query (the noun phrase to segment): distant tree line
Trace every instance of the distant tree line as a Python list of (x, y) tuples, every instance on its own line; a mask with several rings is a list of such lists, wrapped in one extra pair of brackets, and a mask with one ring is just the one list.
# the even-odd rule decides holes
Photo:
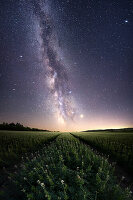
[(119, 129), (103, 129), (95, 130), (91, 130), (81, 131), (84, 132), (100, 132), (98, 131), (103, 132), (107, 132), (105, 131), (112, 132), (133, 132), (133, 128), (123, 128)]
[(7, 130), (22, 131), (49, 131), (47, 130), (39, 129), (35, 128), (25, 127), (21, 124), (19, 123), (14, 124), (16, 123), (10, 123), (2, 122), (4, 123), (0, 124), (0, 130)]

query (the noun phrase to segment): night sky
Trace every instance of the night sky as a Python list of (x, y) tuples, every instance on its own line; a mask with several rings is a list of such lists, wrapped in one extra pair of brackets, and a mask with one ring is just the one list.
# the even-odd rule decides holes
[(0, 122), (19, 122), (26, 126), (34, 127), (52, 130), (75, 131), (90, 129), (133, 127), (133, 0), (127, 0), (59, 0), (1, 0), (0, 3)]

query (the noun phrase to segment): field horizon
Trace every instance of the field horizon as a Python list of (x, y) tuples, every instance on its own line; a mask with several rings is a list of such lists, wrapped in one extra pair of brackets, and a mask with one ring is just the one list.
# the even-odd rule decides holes
[(30, 131), (38, 131), (53, 132), (90, 132), (105, 131), (112, 131), (110, 132), (115, 131), (133, 131), (133, 127), (128, 127), (112, 128), (107, 128), (103, 129), (105, 128), (100, 129), (96, 128), (98, 129), (79, 130), (81, 131), (64, 131), (54, 130), (42, 129), (36, 128), (25, 126), (22, 124), (18, 122), (16, 123), (12, 122), (10, 123), (6, 122), (2, 122), (0, 125), (0, 130), (13, 130), (15, 131), (20, 130), (25, 131), (23, 130)]

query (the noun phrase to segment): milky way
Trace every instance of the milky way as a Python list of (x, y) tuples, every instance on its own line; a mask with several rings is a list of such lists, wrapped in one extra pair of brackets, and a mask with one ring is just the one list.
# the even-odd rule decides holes
[(48, 3), (45, 1), (46, 2), (40, 1), (35, 1), (33, 2), (34, 8), (34, 12), (37, 17), (39, 24), (40, 33), (41, 41), (41, 45), (42, 61), (43, 65), (46, 70), (46, 81), (49, 88), (50, 93), (52, 97), (51, 104), (52, 108), (54, 105), (56, 110), (56, 115), (58, 119), (59, 122), (64, 123), (68, 120), (73, 120), (75, 115), (75, 109), (72, 102), (72, 98), (71, 94), (72, 92), (70, 89), (68, 75), (62, 60), (61, 59), (58, 50), (59, 46), (54, 24), (49, 13), (48, 7)]
[(22, 0), (16, 1), (6, 0), (0, 0), (0, 6), (1, 10), (0, 15), (0, 122), (19, 122), (26, 126), (34, 127), (51, 130), (72, 131), (107, 128), (132, 127), (133, 121), (133, 36), (133, 0), (122, 0), (118, 1), (114, 0), (99, 0), (101, 1), (93, 0)]

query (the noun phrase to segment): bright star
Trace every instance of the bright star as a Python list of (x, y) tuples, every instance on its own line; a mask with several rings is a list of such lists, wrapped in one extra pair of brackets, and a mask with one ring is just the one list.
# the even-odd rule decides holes
[(125, 20), (125, 23), (128, 23), (128, 20)]
[(85, 116), (82, 114), (80, 114), (80, 118), (83, 118)]

